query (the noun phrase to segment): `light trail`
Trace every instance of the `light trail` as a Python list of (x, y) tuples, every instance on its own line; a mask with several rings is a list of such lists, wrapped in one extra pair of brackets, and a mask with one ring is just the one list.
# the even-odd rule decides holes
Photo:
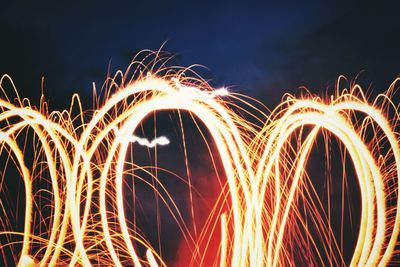
[[(226, 178), (226, 186), (229, 199), (224, 198), (222, 193), (205, 227), (199, 235), (193, 235), (174, 200), (174, 196), (155, 175), (153, 184), (143, 180), (167, 207), (193, 252), (192, 265), (201, 264), (206, 256), (200, 244), (206, 244), (206, 250), (215, 231), (220, 231), (221, 237), (216, 265), (225, 266), (295, 266), (299, 256), (292, 251), (294, 246), (304, 250), (299, 252), (309, 264), (345, 265), (342, 251), (328, 219), (330, 211), (320, 209), (324, 204), (317, 196), (305, 167), (318, 137), (323, 136), (325, 141), (335, 136), (352, 161), (361, 195), (360, 205), (361, 215), (358, 236), (350, 266), (385, 266), (398, 254), (400, 221), (399, 180), (400, 176), (399, 103), (393, 103), (390, 99), (397, 81), (393, 83), (387, 94), (381, 95), (373, 102), (368, 102), (358, 86), (338, 93), (328, 101), (313, 97), (300, 97), (289, 96), (272, 112), (259, 119), (265, 121), (261, 127), (255, 126), (233, 111), (232, 107), (239, 98), (224, 88), (215, 90), (187, 79), (178, 73), (161, 76), (148, 74), (120, 88), (113, 94), (106, 93), (105, 103), (94, 111), (91, 118), (86, 123), (81, 107), (75, 119), (72, 114), (74, 102), (80, 106), (79, 96), (75, 96), (70, 111), (46, 113), (44, 102), (38, 111), (18, 97), (16, 103), (5, 95), (0, 100), (0, 153), (6, 154), (20, 174), (25, 187), (25, 211), (23, 232), (9, 230), (10, 219), (5, 216), (0, 218), (0, 235), (7, 243), (1, 243), (0, 252), (8, 248), (15, 249), (17, 242), (22, 242), (20, 251), (12, 251), (19, 266), (76, 265), (88, 266), (97, 264), (119, 266), (129, 264), (137, 266), (166, 266), (161, 255), (127, 219), (123, 188), (127, 165), (147, 173), (147, 169), (126, 161), (132, 142), (155, 150), (159, 146), (172, 146), (171, 141), (165, 136), (156, 137), (151, 141), (133, 134), (147, 116), (162, 111), (186, 111), (204, 124), (216, 146)], [(41, 212), (36, 202), (42, 191), (35, 192), (33, 186), (40, 177), (36, 164), (29, 170), (24, 148), (19, 141), (24, 131), (30, 132), (26, 137), (34, 135), (35, 157), (44, 159), (50, 176), (46, 193), (51, 193), (49, 217), (38, 222), (34, 215)], [(5, 204), (1, 203), (2, 215), (10, 214)], [(37, 224), (43, 225), (46, 220), (50, 221), (45, 229), (38, 230)], [(312, 219), (306, 220), (302, 211), (305, 206), (308, 210), (306, 215)], [(145, 249), (145, 256), (139, 253), (138, 246)], [(2, 174), (1, 185), (9, 178)], [(218, 205), (228, 205), (228, 210), (220, 209)], [(312, 223), (318, 230), (310, 230)]]

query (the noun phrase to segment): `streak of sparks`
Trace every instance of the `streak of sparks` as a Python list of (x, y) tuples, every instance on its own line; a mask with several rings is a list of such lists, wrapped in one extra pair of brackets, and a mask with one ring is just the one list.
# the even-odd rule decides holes
[[(147, 75), (125, 86), (106, 98), (105, 103), (94, 112), (90, 122), (73, 118), (72, 111), (47, 113), (44, 108), (37, 110), (18, 98), (18, 104), (13, 104), (6, 95), (0, 99), (0, 133), (1, 153), (8, 153), (18, 169), (25, 187), (25, 212), (23, 232), (14, 232), (6, 229), (8, 218), (1, 218), (0, 236), (7, 236), (7, 243), (0, 248), (13, 247), (17, 236), (23, 236), (21, 251), (16, 251), (18, 266), (79, 265), (88, 266), (92, 264), (119, 266), (130, 264), (136, 266), (166, 266), (161, 256), (127, 220), (124, 209), (123, 181), (129, 144), (135, 143), (152, 148), (169, 144), (170, 140), (162, 135), (150, 141), (132, 134), (145, 117), (157, 111), (174, 110), (190, 112), (205, 125), (216, 145), (225, 171), (229, 199), (222, 200), (229, 204), (229, 210), (217, 213), (216, 230), (205, 229), (200, 236), (211, 235), (219, 229), (221, 236), (216, 264), (223, 266), (278, 266), (295, 265), (295, 258), (290, 251), (294, 236), (307, 255), (309, 246), (313, 246), (315, 250), (308, 262), (319, 265), (323, 254), (328, 256), (328, 265), (345, 265), (338, 242), (330, 240), (318, 248), (306, 221), (300, 216), (300, 198), (309, 208), (320, 234), (325, 241), (332, 238), (332, 230), (317, 207), (321, 204), (307, 197), (312, 194), (312, 188), (307, 188), (308, 175), (304, 168), (318, 136), (326, 132), (340, 140), (352, 160), (361, 194), (361, 216), (358, 237), (350, 266), (384, 266), (398, 253), (400, 221), (400, 204), (398, 192), (400, 173), (399, 118), (399, 108), (389, 98), (390, 92), (377, 98), (375, 102), (369, 104), (358, 86), (338, 94), (328, 102), (318, 98), (288, 96), (277, 109), (263, 119), (264, 124), (260, 129), (245, 121), (229, 107), (230, 102), (221, 97), (239, 98), (224, 88), (216, 90), (204, 90), (197, 84), (189, 84), (178, 75), (161, 77)], [(36, 142), (48, 168), (52, 190), (51, 221), (39, 236), (35, 231), (35, 199), (38, 193), (33, 191), (34, 170), (28, 169), (23, 149), (17, 141), (21, 132), (28, 128), (35, 133)], [(169, 208), (187, 241), (196, 250), (199, 241), (191, 234), (171, 196), (155, 176), (160, 198)], [(367, 128), (374, 130), (374, 137), (367, 143)], [(137, 245), (147, 249), (144, 258), (138, 253)], [(7, 213), (5, 205), (1, 204), (3, 215)], [(384, 111), (392, 107), (391, 117)], [(201, 252), (194, 252), (200, 260), (201, 265)], [(108, 205), (108, 201), (112, 201), (113, 209)], [(7, 177), (2, 176), (2, 184)], [(113, 184), (113, 192), (108, 188)], [(41, 248), (33, 251), (33, 246)], [(84, 113), (80, 110), (79, 119)]]

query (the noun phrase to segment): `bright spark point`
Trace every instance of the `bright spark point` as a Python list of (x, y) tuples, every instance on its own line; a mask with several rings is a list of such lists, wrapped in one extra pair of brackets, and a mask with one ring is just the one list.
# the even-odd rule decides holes
[(141, 138), (134, 135), (132, 135), (129, 140), (129, 141), (133, 143), (136, 142), (140, 145), (145, 146), (150, 148), (154, 148), (157, 145), (164, 146), (169, 144), (170, 142), (168, 138), (164, 136), (158, 137), (154, 139), (150, 142), (149, 140), (145, 138)]
[(229, 95), (229, 91), (224, 87), (217, 89), (211, 92), (210, 94), (212, 97), (221, 96), (227, 96)]
[(153, 148), (157, 145), (163, 146), (167, 145), (171, 142), (170, 141), (167, 137), (163, 136), (157, 137), (150, 141), (146, 138), (139, 137), (131, 134), (127, 135), (122, 134), (120, 130), (116, 127), (112, 127), (117, 139), (124, 140), (131, 143), (137, 143), (142, 146), (145, 146), (149, 148)]

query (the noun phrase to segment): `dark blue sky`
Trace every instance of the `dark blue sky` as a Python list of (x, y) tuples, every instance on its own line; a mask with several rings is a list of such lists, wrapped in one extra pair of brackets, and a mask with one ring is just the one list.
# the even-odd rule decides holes
[(215, 86), (227, 85), (238, 91), (257, 97), (266, 102), (277, 103), (284, 92), (293, 92), (300, 86), (305, 85), (314, 91), (325, 90), (328, 85), (332, 86), (340, 73), (352, 80), (363, 70), (362, 79), (368, 87), (372, 81), (372, 88), (382, 91), (400, 73), (400, 24), (398, 20), (399, 4), (387, 2), (378, 5), (368, 1), (301, 1), (294, 1), (283, 4), (249, 1), (172, 1), (89, 1), (61, 4), (50, 1), (46, 3), (15, 3), (10, 1), (2, 5), (0, 12), (0, 74), (11, 74), (20, 91), (26, 96), (33, 97), (40, 91), (41, 77), (45, 76), (45, 89), (47, 97), (52, 104), (63, 102), (74, 92), (90, 95), (92, 80), (100, 87), (106, 77), (109, 62), (112, 70), (120, 69), (124, 70), (137, 52), (143, 49), (158, 50), (166, 40), (165, 50), (177, 55), (176, 63), (184, 66), (200, 64), (208, 68), (207, 73)]

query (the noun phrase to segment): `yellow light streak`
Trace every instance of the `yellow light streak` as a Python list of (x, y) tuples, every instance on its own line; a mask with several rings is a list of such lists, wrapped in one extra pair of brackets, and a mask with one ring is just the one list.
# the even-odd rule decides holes
[[(16, 237), (23, 236), (21, 251), (16, 251), (18, 266), (90, 265), (95, 264), (118, 266), (129, 264), (136, 266), (166, 266), (158, 251), (127, 221), (124, 204), (123, 181), (129, 147), (133, 143), (152, 148), (172, 145), (167, 137), (161, 136), (151, 140), (133, 134), (147, 116), (160, 111), (182, 111), (190, 113), (204, 124), (216, 145), (225, 173), (229, 199), (219, 198), (229, 208), (226, 212), (216, 208), (216, 214), (211, 214), (209, 224), (197, 237), (191, 233), (170, 193), (158, 178), (154, 177), (156, 185), (148, 183), (168, 208), (187, 242), (193, 249), (194, 256), (202, 260), (199, 237), (207, 244), (207, 234), (212, 235), (214, 231), (221, 231), (218, 259), (214, 263), (221, 266), (277, 266), (296, 265), (296, 260), (290, 252), (293, 242), (287, 235), (287, 231), (295, 231), (304, 253), (308, 253), (307, 243), (317, 246), (312, 233), (301, 216), (299, 200), (309, 205), (315, 223), (325, 243), (312, 254), (311, 263), (323, 264), (322, 255), (328, 255), (326, 261), (331, 265), (344, 265), (343, 256), (331, 234), (332, 228), (318, 209), (318, 201), (306, 197), (315, 189), (306, 187), (309, 178), (305, 167), (317, 138), (323, 133), (338, 139), (352, 160), (361, 194), (361, 211), (360, 228), (350, 266), (385, 266), (398, 253), (400, 222), (399, 180), (400, 172), (399, 107), (389, 99), (397, 80), (386, 94), (379, 95), (375, 102), (369, 103), (358, 86), (342, 91), (328, 101), (313, 97), (299, 97), (289, 96), (273, 111), (261, 119), (265, 123), (259, 128), (248, 122), (231, 108), (240, 97), (223, 88), (214, 90), (186, 79), (179, 73), (160, 76), (155, 73), (146, 75), (121, 87), (113, 94), (107, 94), (104, 104), (96, 109), (88, 122), (84, 121), (83, 111), (80, 107), (78, 119), (74, 119), (72, 113), (74, 102), (81, 106), (79, 96), (75, 95), (69, 111), (47, 113), (42, 108), (38, 111), (25, 100), (12, 101), (6, 95), (0, 99), (0, 151), (7, 147), (24, 183), (25, 195), (24, 231), (20, 233), (0, 228), (0, 236), (7, 236), (8, 243), (0, 245), (13, 247)], [(35, 169), (28, 169), (23, 147), (17, 142), (21, 132), (27, 129), (34, 132), (36, 144), (44, 157), (49, 171), (52, 197), (52, 215), (50, 228), (43, 230), (45, 235), (35, 235), (34, 203), (38, 193), (33, 191)], [(374, 129), (372, 141), (367, 141), (366, 128)], [(146, 255), (141, 257), (137, 250), (137, 245), (146, 248)], [(32, 247), (39, 245), (40, 249), (35, 254)], [(133, 168), (146, 170), (132, 163)], [(294, 224), (305, 228), (303, 233)], [(248, 113), (254, 108), (248, 103)], [(2, 204), (3, 214), (8, 212)], [(390, 117), (387, 108), (393, 109)], [(386, 163), (382, 158), (391, 160)]]

